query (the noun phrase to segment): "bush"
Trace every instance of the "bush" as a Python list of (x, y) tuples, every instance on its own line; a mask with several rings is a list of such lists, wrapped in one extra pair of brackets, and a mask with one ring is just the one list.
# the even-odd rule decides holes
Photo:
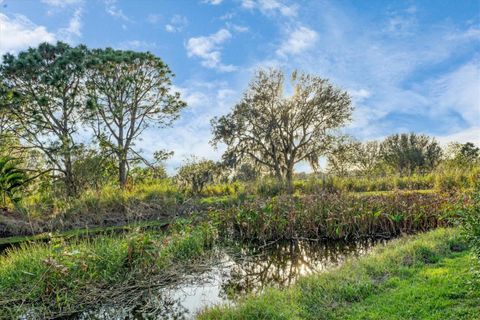
[(463, 189), (474, 188), (478, 183), (477, 178), (479, 178), (479, 168), (472, 169), (471, 171), (467, 171), (457, 168), (452, 169), (444, 170), (437, 172), (435, 179), (435, 189), (448, 192), (457, 189)]
[(480, 262), (480, 191), (477, 191), (474, 195), (474, 205), (469, 208), (463, 211), (463, 216), (462, 214), (463, 222), (463, 226), (474, 251)]
[(184, 165), (180, 168), (176, 177), (176, 180), (182, 190), (186, 192), (190, 192), (196, 195), (201, 194), (202, 190), (209, 184), (213, 183), (215, 178), (218, 174), (219, 169), (217, 165), (213, 161), (209, 160), (199, 160), (195, 158), (191, 158), (186, 161)]

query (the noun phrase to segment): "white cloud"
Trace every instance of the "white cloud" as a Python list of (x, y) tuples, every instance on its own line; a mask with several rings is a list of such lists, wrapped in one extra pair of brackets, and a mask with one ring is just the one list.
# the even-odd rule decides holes
[[(380, 137), (403, 130), (419, 130), (427, 134), (444, 130), (459, 131), (475, 124), (472, 119), (478, 119), (479, 111), (474, 111), (475, 92), (479, 92), (480, 82), (472, 70), (464, 70), (464, 81), (456, 81), (456, 90), (463, 93), (453, 101), (443, 96), (445, 106), (439, 106), (439, 98), (435, 98), (442, 90), (439, 85), (432, 85), (435, 81), (445, 82), (431, 76), (439, 71), (429, 72), (433, 68), (442, 67), (453, 57), (471, 52), (472, 42), (477, 36), (476, 27), (458, 29), (449, 22), (442, 22), (422, 27), (422, 31), (403, 37), (391, 37), (384, 28), (386, 19), (372, 22), (332, 4), (323, 3), (309, 9), (315, 13), (315, 30), (322, 39), (309, 49), (279, 60), (280, 66), (287, 69), (294, 68), (307, 71), (330, 79), (337, 85), (343, 88), (366, 89), (368, 96), (355, 92), (354, 102), (356, 106), (352, 123), (347, 130), (362, 140)], [(462, 127), (461, 121), (453, 119), (451, 128), (448, 121), (452, 108), (446, 107), (454, 103), (459, 114), (469, 114), (469, 125)], [(413, 122), (394, 120), (396, 115), (405, 119), (412, 119)], [(435, 127), (430, 127), (438, 120), (439, 125)], [(425, 127), (418, 119), (425, 119)], [(283, 45), (275, 54), (282, 53)], [(439, 87), (437, 93), (433, 90), (435, 86)], [(265, 61), (271, 61), (274, 55)], [(439, 115), (433, 114), (438, 110)], [(420, 83), (418, 77), (422, 79)]]
[(76, 9), (72, 17), (69, 22), (68, 27), (60, 29), (58, 33), (59, 37), (67, 41), (68, 42), (73, 42), (73, 38), (76, 37), (81, 37), (82, 33), (81, 34), (82, 20), (82, 10), (83, 9), (80, 8)]
[(468, 125), (480, 127), (480, 61), (476, 61), (461, 66), (456, 70), (441, 77), (437, 80), (433, 82), (429, 89), (431, 93), (431, 98), (432, 104), (431, 111), (434, 115), (441, 113), (455, 112), (461, 115), (463, 119)]
[(158, 23), (161, 19), (162, 18), (161, 15), (157, 14), (149, 14), (147, 18), (147, 21), (152, 24), (154, 24)]
[(315, 31), (303, 26), (301, 26), (290, 33), (288, 37), (280, 46), (277, 50), (276, 53), (281, 56), (293, 55), (301, 53), (310, 48), (314, 45), (317, 40), (318, 36)]
[(228, 22), (226, 22), (226, 25), (228, 28), (240, 33), (241, 33), (249, 31), (249, 28), (247, 26), (243, 26), (235, 24)]
[(241, 4), (243, 8), (252, 10), (253, 9), (257, 9), (261, 12), (266, 15), (272, 15), (279, 14), (286, 17), (293, 17), (297, 16), (298, 12), (298, 6), (294, 4), (295, 5), (288, 5), (279, 0), (242, 0)]
[(12, 17), (8, 17), (7, 15), (0, 13), (0, 54), (4, 54), (8, 52), (15, 53), (26, 48), (35, 46), (43, 42), (54, 42), (56, 38), (54, 34), (50, 32), (43, 26), (36, 25), (23, 15), (16, 15)]
[(386, 26), (383, 30), (392, 36), (407, 36), (412, 35), (417, 32), (418, 22), (416, 17), (417, 9), (415, 6), (411, 6), (401, 12), (393, 12), (391, 16), (387, 21)]
[(179, 32), (183, 30), (188, 24), (188, 21), (186, 17), (179, 15), (174, 15), (171, 19), (169, 25), (168, 23), (165, 27), (166, 31), (171, 32)]
[(222, 0), (204, 0), (201, 2), (213, 5), (218, 5), (222, 3), (224, 1)]
[(209, 36), (195, 37), (188, 40), (186, 45), (187, 53), (189, 57), (198, 57), (202, 59), (201, 64), (205, 67), (220, 70), (218, 71), (228, 72), (236, 70), (236, 67), (232, 65), (225, 65), (221, 63), (221, 46), (219, 46), (232, 37), (231, 33), (226, 29), (220, 29), (219, 31)]
[(71, 5), (75, 5), (83, 3), (83, 0), (41, 0), (41, 2), (53, 7), (58, 7), (63, 8)]
[(438, 136), (436, 138), (442, 146), (446, 146), (452, 142), (457, 142), (461, 143), (472, 142), (478, 146), (480, 146), (480, 127), (473, 127), (459, 131), (453, 133), (448, 135)]
[(116, 18), (129, 22), (131, 22), (131, 19), (126, 15), (125, 15), (123, 11), (117, 7), (117, 0), (104, 0), (105, 5), (105, 9), (108, 14)]
[(121, 42), (117, 45), (115, 47), (122, 50), (149, 50), (156, 47), (156, 44), (152, 42), (148, 42), (141, 40), (128, 40), (130, 41), (125, 41)]
[(356, 101), (361, 101), (370, 97), (371, 96), (371, 92), (367, 90), (362, 88), (363, 89), (355, 90), (348, 90), (349, 93), (352, 98)]

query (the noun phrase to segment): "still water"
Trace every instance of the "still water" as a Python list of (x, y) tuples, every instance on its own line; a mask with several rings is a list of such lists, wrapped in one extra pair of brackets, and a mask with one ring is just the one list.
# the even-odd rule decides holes
[(214, 256), (201, 270), (191, 271), (169, 284), (158, 288), (145, 290), (142, 294), (126, 305), (103, 305), (95, 309), (76, 315), (69, 319), (137, 319), (141, 320), (152, 319), (194, 319), (196, 314), (206, 307), (218, 304), (233, 304), (238, 297), (251, 292), (260, 292), (267, 287), (283, 288), (293, 284), (301, 276), (332, 269), (342, 264), (346, 258), (361, 256), (369, 252), (373, 245), (386, 242), (379, 240), (368, 240), (356, 242), (316, 242), (306, 241), (280, 242), (261, 248), (252, 248), (244, 247), (234, 251), (223, 249), (219, 249)]

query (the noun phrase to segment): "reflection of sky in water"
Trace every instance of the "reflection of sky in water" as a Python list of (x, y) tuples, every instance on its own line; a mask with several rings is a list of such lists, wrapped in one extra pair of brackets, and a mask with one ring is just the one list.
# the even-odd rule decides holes
[(250, 292), (260, 292), (265, 288), (271, 286), (281, 288), (291, 285), (301, 276), (332, 269), (340, 265), (349, 257), (355, 257), (363, 255), (369, 251), (374, 242), (370, 240), (356, 243), (339, 242), (329, 243), (304, 241), (288, 242), (278, 242), (264, 248), (241, 248), (237, 253), (220, 251), (203, 271), (197, 271), (186, 275), (169, 285), (146, 292), (140, 299), (136, 299), (131, 306), (107, 306), (79, 315), (75, 319), (193, 319), (196, 313), (208, 306), (223, 303), (232, 303), (238, 297)]

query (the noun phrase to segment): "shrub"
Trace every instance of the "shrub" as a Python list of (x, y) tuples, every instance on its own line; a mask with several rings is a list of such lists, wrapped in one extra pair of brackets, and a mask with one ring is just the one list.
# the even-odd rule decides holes
[(200, 194), (206, 185), (213, 183), (216, 175), (218, 174), (218, 167), (213, 161), (209, 160), (199, 160), (195, 158), (190, 158), (192, 159), (187, 160), (184, 165), (180, 168), (176, 177), (176, 180), (182, 190), (189, 191), (196, 195)]
[(480, 262), (480, 190), (474, 194), (474, 205), (467, 209), (463, 210), (462, 215), (463, 221), (463, 226), (466, 232), (467, 236), (470, 241), (471, 245)]

